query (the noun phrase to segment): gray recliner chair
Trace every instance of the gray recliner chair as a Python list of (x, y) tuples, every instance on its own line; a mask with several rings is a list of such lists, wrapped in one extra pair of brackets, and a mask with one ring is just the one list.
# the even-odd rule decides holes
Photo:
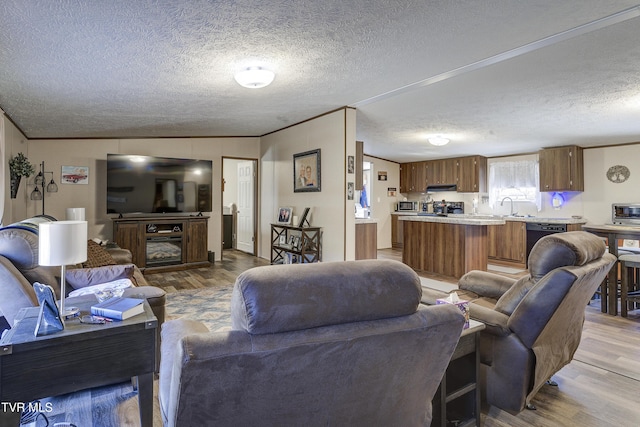
[(240, 275), (235, 283), (231, 305), (232, 331), (211, 333), (201, 322), (179, 319), (163, 324), (159, 396), (163, 421), (166, 426), (287, 426), (332, 426), (351, 425), (384, 426), (425, 426), (431, 422), (431, 402), (461, 334), (464, 318), (454, 305), (420, 306), (421, 290), (419, 277), (405, 264), (394, 261), (361, 261), (269, 266), (253, 268)]
[[(470, 317), (486, 324), (486, 329), (481, 332), (480, 343), (481, 354), (482, 396), (488, 403), (511, 413), (518, 413), (526, 407), (535, 408), (530, 402), (540, 388), (557, 372), (571, 361), (580, 341), (585, 315), (585, 309), (594, 293), (616, 261), (615, 256), (605, 252), (605, 246), (601, 238), (585, 231), (576, 231), (549, 235), (539, 240), (533, 248), (528, 258), (529, 274), (517, 280), (482, 271), (470, 271), (459, 280), (459, 297), (470, 301)], [(423, 301), (428, 302), (442, 296), (435, 293), (428, 293), (423, 296)]]

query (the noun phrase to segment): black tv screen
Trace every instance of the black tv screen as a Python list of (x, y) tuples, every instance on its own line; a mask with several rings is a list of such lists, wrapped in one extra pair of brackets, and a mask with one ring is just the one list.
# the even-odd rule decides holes
[(116, 154), (107, 154), (107, 214), (130, 214), (212, 212), (212, 161), (148, 156)]

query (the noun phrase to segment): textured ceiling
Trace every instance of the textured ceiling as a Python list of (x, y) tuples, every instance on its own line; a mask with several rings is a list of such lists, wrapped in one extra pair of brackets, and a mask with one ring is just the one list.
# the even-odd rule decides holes
[[(357, 138), (365, 142), (365, 153), (398, 161), (470, 154), (498, 155), (535, 151), (541, 147), (571, 144), (586, 146), (640, 141), (640, 8), (637, 1), (609, 0), (536, 1), (492, 0), (479, 1), (317, 0), (222, 1), (190, 0), (109, 0), (3, 0), (0, 4), (0, 107), (29, 138), (143, 137), (196, 136), (259, 136), (346, 105), (357, 107)], [(240, 87), (232, 78), (235, 71), (254, 63), (276, 71), (275, 83), (259, 91)], [(428, 133), (446, 134), (453, 141), (445, 147), (430, 147), (424, 140)]]

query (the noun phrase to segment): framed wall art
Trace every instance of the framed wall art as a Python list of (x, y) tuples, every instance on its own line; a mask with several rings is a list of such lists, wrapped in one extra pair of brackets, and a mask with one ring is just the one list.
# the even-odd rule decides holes
[(294, 192), (321, 192), (321, 162), (320, 149), (315, 150), (309, 151), (293, 155), (293, 170)]
[(61, 182), (65, 184), (88, 184), (89, 176), (89, 166), (62, 166), (61, 173)]

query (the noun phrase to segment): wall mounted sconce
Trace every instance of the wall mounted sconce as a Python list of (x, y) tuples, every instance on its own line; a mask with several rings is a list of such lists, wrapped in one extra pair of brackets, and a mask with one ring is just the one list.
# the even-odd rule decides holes
[[(53, 172), (45, 170), (45, 166), (44, 161), (40, 165), (40, 172), (36, 176), (34, 180), (35, 187), (30, 196), (31, 200), (42, 200), (42, 215), (46, 214), (45, 213), (45, 199), (44, 197), (45, 189), (46, 187), (46, 192), (51, 193), (58, 191), (58, 187), (53, 178)], [(45, 186), (46, 179), (45, 178), (46, 174), (51, 174), (51, 179), (49, 183)]]

